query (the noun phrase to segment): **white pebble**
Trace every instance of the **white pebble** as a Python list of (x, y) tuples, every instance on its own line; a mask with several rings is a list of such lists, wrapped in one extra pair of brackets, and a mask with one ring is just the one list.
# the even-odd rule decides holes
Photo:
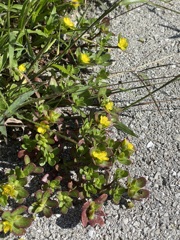
[(153, 148), (155, 146), (153, 142), (151, 141), (147, 144), (147, 148)]

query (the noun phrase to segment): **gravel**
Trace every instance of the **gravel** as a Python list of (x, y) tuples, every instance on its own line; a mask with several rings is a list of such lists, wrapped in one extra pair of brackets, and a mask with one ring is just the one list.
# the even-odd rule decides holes
[[(138, 138), (130, 138), (136, 146), (136, 152), (132, 158), (134, 163), (131, 168), (132, 175), (136, 177), (143, 176), (147, 179), (147, 187), (150, 191), (150, 198), (136, 204), (135, 208), (128, 210), (122, 208), (118, 205), (113, 205), (109, 200), (105, 206), (106, 218), (106, 224), (102, 227), (97, 226), (93, 228), (90, 226), (83, 228), (80, 221), (80, 209), (77, 207), (70, 210), (68, 214), (64, 216), (59, 213), (55, 214), (49, 219), (42, 217), (37, 217), (23, 238), (25, 240), (63, 239), (82, 240), (86, 239), (103, 240), (166, 240), (171, 239), (176, 240), (180, 240), (180, 197), (179, 184), (180, 170), (179, 166), (180, 154), (180, 100), (179, 98), (180, 82), (174, 82), (156, 93), (154, 97), (160, 109), (158, 109), (151, 98), (146, 99), (142, 102), (149, 102), (149, 103), (129, 108), (121, 117), (122, 121), (130, 127), (138, 134)], [(170, 11), (145, 5), (121, 16), (122, 9), (116, 9), (111, 15), (111, 28), (115, 35), (112, 44), (117, 45), (117, 35), (120, 33), (129, 39), (129, 47), (126, 53), (119, 51), (111, 50), (112, 57), (114, 61), (110, 69), (111, 74), (109, 78), (109, 82), (117, 86), (126, 88), (141, 85), (137, 79), (137, 75), (127, 72), (122, 71), (136, 69), (136, 72), (143, 70), (151, 81), (150, 91), (158, 88), (162, 82), (168, 81), (167, 76), (176, 76), (180, 71), (180, 42), (179, 27), (180, 19), (179, 15)], [(142, 88), (133, 91), (115, 94), (113, 98), (117, 106), (123, 107), (149, 93), (146, 88)], [(180, 1), (171, 1), (172, 2), (167, 6), (180, 12)], [(6, 240), (14, 240), (19, 239), (11, 235), (3, 237)], [(155, 81), (154, 77), (160, 78)], [(159, 4), (160, 1), (153, 1)], [(98, 9), (96, 13), (101, 13)]]

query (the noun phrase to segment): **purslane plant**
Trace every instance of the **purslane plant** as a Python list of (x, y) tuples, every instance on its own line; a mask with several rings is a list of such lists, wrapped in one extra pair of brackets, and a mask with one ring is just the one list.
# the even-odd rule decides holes
[[(103, 204), (108, 196), (118, 205), (122, 197), (127, 200), (127, 206), (132, 206), (129, 201), (138, 200), (148, 197), (148, 190), (143, 189), (146, 183), (145, 178), (141, 177), (134, 179), (129, 174), (128, 167), (131, 163), (130, 156), (136, 151), (133, 145), (127, 138), (114, 140), (110, 135), (110, 128), (115, 128), (133, 136), (137, 135), (119, 120), (119, 115), (122, 110), (116, 107), (110, 97), (112, 92), (107, 83), (108, 75), (106, 67), (112, 63), (107, 48), (114, 47), (109, 44), (112, 34), (109, 30), (109, 20), (107, 14), (120, 4), (118, 0), (113, 6), (98, 18), (86, 19), (83, 1), (27, 1), (3, 1), (0, 5), (0, 25), (4, 26), (1, 32), (0, 51), (0, 96), (2, 100), (0, 106), (2, 116), (0, 120), (2, 124), (0, 131), (7, 138), (6, 127), (2, 125), (7, 118), (13, 117), (16, 124), (20, 120), (24, 125), (26, 134), (22, 135), (22, 147), (17, 156), (24, 161), (24, 166), (9, 170), (6, 174), (6, 178), (0, 182), (0, 204), (4, 209), (13, 199), (20, 207), (11, 211), (2, 211), (0, 225), (0, 231), (6, 232), (12, 232), (17, 235), (25, 234), (25, 228), (29, 226), (35, 216), (39, 213), (43, 214), (47, 217), (51, 216), (54, 208), (59, 208), (64, 215), (69, 209), (79, 201), (82, 205), (82, 222), (85, 227), (88, 223), (93, 226), (104, 223)], [(124, 52), (128, 46), (128, 40), (120, 34), (117, 38), (117, 49)], [(38, 187), (33, 193), (28, 191), (28, 187), (31, 183), (32, 178), (37, 179)], [(27, 197), (34, 194), (36, 199), (29, 207), (25, 207)], [(119, 166), (113, 174), (112, 167), (116, 162)], [(94, 72), (93, 67), (99, 65), (99, 70)], [(79, 14), (71, 14), (76, 13), (79, 8)]]

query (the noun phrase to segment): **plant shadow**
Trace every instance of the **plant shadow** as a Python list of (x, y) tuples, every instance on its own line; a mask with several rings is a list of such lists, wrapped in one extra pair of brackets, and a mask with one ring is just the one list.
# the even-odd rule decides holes
[(78, 225), (81, 219), (81, 210), (82, 206), (80, 205), (81, 204), (77, 205), (70, 209), (69, 210), (67, 214), (63, 214), (59, 217), (56, 220), (56, 224), (60, 227), (64, 229), (73, 228), (77, 226), (75, 225)]
[(175, 22), (175, 23), (169, 20), (168, 20), (163, 16), (157, 12), (155, 7), (148, 7), (149, 12), (153, 13), (165, 22), (167, 23), (165, 24), (157, 24), (161, 27), (169, 29), (174, 31), (176, 33), (172, 36), (169, 36), (169, 39), (176, 39), (180, 38), (180, 29), (178, 29), (178, 27), (174, 24), (178, 24)]

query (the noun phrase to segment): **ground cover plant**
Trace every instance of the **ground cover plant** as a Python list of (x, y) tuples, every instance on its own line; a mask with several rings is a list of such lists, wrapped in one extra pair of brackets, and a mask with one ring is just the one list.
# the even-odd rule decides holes
[[(147, 180), (143, 177), (133, 178), (128, 171), (128, 167), (132, 162), (130, 158), (136, 147), (128, 140), (128, 135), (136, 137), (135, 133), (120, 121), (119, 115), (128, 107), (120, 109), (116, 107), (111, 99), (113, 92), (107, 82), (108, 74), (106, 67), (111, 64), (111, 57), (107, 49), (114, 48), (123, 52), (128, 48), (128, 39), (119, 33), (116, 46), (111, 46), (110, 41), (113, 35), (108, 28), (110, 24), (108, 14), (120, 5), (126, 9), (132, 3), (146, 1), (125, 0), (116, 2), (98, 18), (87, 18), (88, 4), (81, 0), (63, 1), (58, 0), (22, 1), (9, 0), (0, 2), (0, 124), (0, 131), (5, 140), (8, 140), (8, 129), (20, 127), (23, 131), (21, 148), (18, 153), (18, 157), (23, 164), (18, 165), (13, 169), (8, 169), (0, 183), (0, 202), (1, 210), (0, 231), (6, 233), (12, 232), (16, 235), (23, 235), (38, 213), (49, 217), (53, 214), (53, 209), (58, 208), (64, 214), (68, 213), (68, 209), (78, 203), (82, 204), (82, 222), (83, 226), (99, 224), (103, 226), (105, 214), (102, 207), (108, 197), (117, 205), (123, 199), (129, 209), (134, 206), (134, 200), (141, 200), (148, 197), (149, 191), (144, 189)], [(126, 138), (112, 139), (110, 132), (113, 127), (126, 134)], [(112, 169), (115, 163), (118, 167), (113, 173)], [(39, 183), (32, 188), (31, 184), (35, 181)], [(177, 80), (176, 76), (171, 82)]]

